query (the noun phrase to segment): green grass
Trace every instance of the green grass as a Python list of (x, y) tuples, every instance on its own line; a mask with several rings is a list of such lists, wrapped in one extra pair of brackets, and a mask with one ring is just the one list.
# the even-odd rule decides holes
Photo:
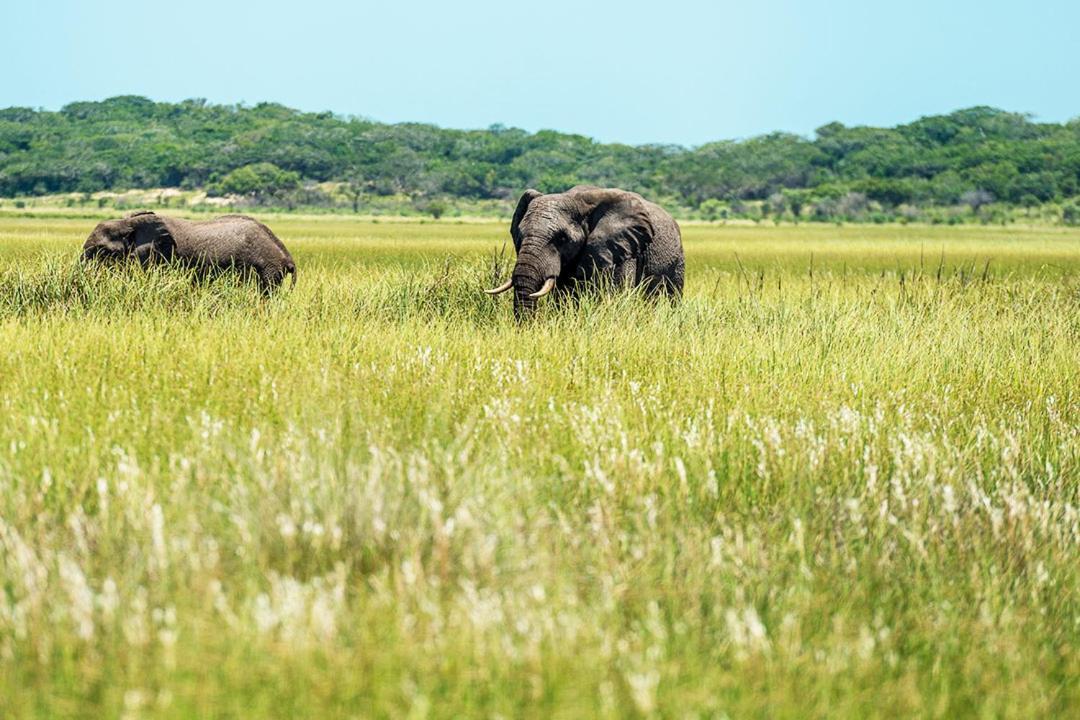
[(410, 224), (279, 218), (272, 222), (300, 265), (298, 287), (264, 302), (253, 287), (220, 281), (200, 286), (178, 271), (100, 273), (79, 268), (74, 258), (93, 221), (0, 218), (0, 705), (4, 717), (498, 717), (896, 717), (1065, 717), (1080, 709), (1080, 232), (1063, 230), (824, 227), (744, 228), (688, 226), (688, 296), (679, 307), (645, 302), (631, 294), (559, 307), (546, 302), (532, 324), (513, 323), (508, 300), (479, 293), (507, 271), (504, 225)]

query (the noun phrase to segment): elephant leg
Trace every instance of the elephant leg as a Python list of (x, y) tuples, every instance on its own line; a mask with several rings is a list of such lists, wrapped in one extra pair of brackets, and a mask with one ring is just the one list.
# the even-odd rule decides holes
[(198, 258), (194, 259), (189, 258), (183, 261), (183, 266), (189, 270), (192, 285), (195, 286), (208, 282), (211, 277), (213, 270), (212, 266)]
[(642, 278), (640, 285), (644, 296), (651, 299), (657, 299), (662, 297), (673, 298), (677, 297), (678, 293), (673, 283), (667, 277), (660, 275), (647, 275)]

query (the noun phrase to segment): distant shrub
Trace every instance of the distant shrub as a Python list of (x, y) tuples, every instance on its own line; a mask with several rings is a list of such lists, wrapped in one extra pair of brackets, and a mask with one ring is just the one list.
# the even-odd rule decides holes
[(857, 192), (849, 192), (842, 197), (837, 204), (835, 212), (846, 219), (853, 220), (858, 220), (862, 218), (868, 208), (868, 199), (865, 194)]
[(231, 194), (253, 196), (272, 194), (295, 189), (300, 187), (300, 176), (296, 172), (284, 170), (270, 162), (252, 163), (236, 169), (228, 173), (217, 182), (211, 184), (208, 189), (210, 195), (224, 195)]
[(1062, 214), (1062, 219), (1064, 224), (1070, 226), (1075, 226), (1080, 225), (1080, 204), (1074, 203), (1068, 203), (1063, 207)]
[(719, 199), (713, 198), (709, 198), (702, 202), (699, 209), (702, 219), (709, 221), (715, 221), (719, 219), (726, 219), (728, 215), (728, 208)]
[(438, 220), (451, 208), (445, 200), (436, 198), (437, 199), (421, 199), (414, 202), (414, 206), (418, 212), (430, 215), (434, 219)]
[(826, 198), (814, 204), (812, 211), (812, 219), (819, 221), (830, 221), (835, 217), (838, 211), (838, 205), (837, 201), (830, 198)]
[(963, 192), (959, 199), (960, 203), (971, 208), (972, 212), (977, 213), (983, 207), (993, 202), (995, 198), (991, 192), (980, 189)]

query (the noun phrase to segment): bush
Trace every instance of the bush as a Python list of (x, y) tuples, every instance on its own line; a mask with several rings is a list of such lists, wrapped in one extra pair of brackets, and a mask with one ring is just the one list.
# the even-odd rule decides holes
[(701, 203), (699, 210), (702, 218), (707, 221), (715, 221), (719, 219), (726, 219), (728, 215), (728, 208), (719, 200), (715, 198), (709, 198)]
[(416, 210), (422, 213), (431, 215), (433, 219), (439, 220), (450, 208), (447, 202), (441, 199), (422, 199), (414, 201), (414, 206)]
[(1062, 212), (1062, 219), (1064, 224), (1070, 226), (1076, 226), (1080, 225), (1080, 204), (1074, 203), (1069, 203), (1064, 206)]
[(300, 184), (300, 176), (296, 172), (284, 170), (270, 162), (261, 162), (248, 165), (232, 170), (217, 182), (210, 185), (208, 192), (212, 195), (222, 195), (231, 194), (251, 196), (269, 195), (298, 188)]

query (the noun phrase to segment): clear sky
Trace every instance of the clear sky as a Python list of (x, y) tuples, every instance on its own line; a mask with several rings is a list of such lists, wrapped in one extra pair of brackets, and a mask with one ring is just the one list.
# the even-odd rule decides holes
[(780, 130), (808, 134), (824, 123), (891, 125), (980, 103), (1033, 114), (1043, 121), (1065, 121), (1080, 114), (1080, 0), (912, 0), (884, 3), (873, 0), (572, 1), (446, 0), (441, 2), (313, 0), (278, 1), (184, 0), (175, 3), (150, 0), (6, 0), (0, 14), (0, 107), (15, 105), (56, 109), (71, 101), (133, 93), (171, 102), (196, 96), (223, 103), (274, 101), (305, 110), (330, 110), (389, 122), (420, 121), (470, 129), (498, 123), (530, 129), (552, 128), (609, 141), (695, 144)]

